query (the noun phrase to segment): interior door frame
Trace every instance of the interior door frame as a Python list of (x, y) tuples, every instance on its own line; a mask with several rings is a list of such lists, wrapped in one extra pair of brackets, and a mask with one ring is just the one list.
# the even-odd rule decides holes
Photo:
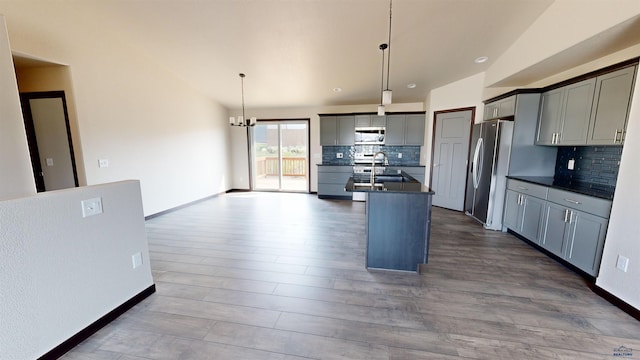
[[(468, 160), (471, 151), (473, 125), (475, 124), (476, 112), (476, 106), (471, 107), (467, 107), (434, 111), (433, 116), (431, 135), (431, 155), (430, 160), (429, 175), (429, 188), (432, 188), (433, 176), (433, 166), (435, 150), (436, 123), (437, 115), (447, 113), (469, 111), (471, 111), (471, 119), (468, 131), (469, 131), (469, 143), (467, 155)], [(465, 197), (462, 204), (466, 204), (466, 188), (468, 185), (467, 183), (468, 179), (465, 179)], [(466, 169), (465, 175), (469, 170), (470, 165), (467, 159)]]
[(64, 91), (44, 91), (42, 92), (28, 92), (20, 93), (20, 98), (28, 144), (37, 192), (42, 192), (46, 191), (39, 151), (37, 141), (33, 117), (29, 101), (32, 99), (45, 99), (60, 98), (62, 102), (69, 150), (75, 187), (79, 186), (75, 156), (69, 118), (66, 97)]
[[(306, 161), (307, 165), (306, 174), (307, 172), (307, 189), (306, 194), (311, 192), (311, 162), (310, 123), (311, 123), (310, 118), (289, 118), (285, 119), (271, 118), (269, 119), (257, 119), (256, 124), (272, 122), (282, 123), (291, 122), (305, 122), (307, 130), (307, 137), (306, 141), (307, 147)], [(254, 155), (255, 151), (254, 146), (254, 135), (253, 128), (250, 132), (247, 128), (248, 142), (248, 151), (249, 173), (249, 181), (250, 191), (256, 191), (255, 186), (255, 182)], [(281, 190), (270, 190), (262, 189), (258, 191), (283, 191)], [(304, 193), (303, 191), (298, 193)]]

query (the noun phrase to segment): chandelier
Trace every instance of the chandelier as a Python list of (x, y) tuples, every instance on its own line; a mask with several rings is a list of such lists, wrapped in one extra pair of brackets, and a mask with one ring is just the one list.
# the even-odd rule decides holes
[(256, 125), (256, 117), (246, 118), (245, 115), (244, 92), (244, 83), (243, 83), (245, 75), (244, 73), (240, 73), (239, 76), (241, 80), (241, 85), (242, 107), (242, 115), (238, 116), (237, 118), (233, 117), (233, 116), (229, 118), (229, 122), (231, 126), (237, 126), (248, 127)]

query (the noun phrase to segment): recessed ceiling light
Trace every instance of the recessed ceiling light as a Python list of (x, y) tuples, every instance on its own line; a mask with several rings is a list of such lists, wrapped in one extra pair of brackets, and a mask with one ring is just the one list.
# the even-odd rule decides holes
[(333, 88), (333, 92), (338, 93), (342, 91), (342, 88), (338, 87), (334, 87), (336, 88)]
[(407, 83), (407, 88), (412, 89), (416, 88), (417, 85), (414, 83), (409, 83), (408, 85)]
[(478, 64), (486, 62), (488, 59), (488, 57), (486, 56), (481, 56), (477, 58), (473, 61)]

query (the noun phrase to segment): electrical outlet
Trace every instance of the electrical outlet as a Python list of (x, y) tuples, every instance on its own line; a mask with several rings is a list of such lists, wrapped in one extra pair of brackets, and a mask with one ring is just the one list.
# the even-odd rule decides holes
[(83, 218), (100, 214), (103, 212), (101, 198), (97, 197), (98, 198), (94, 198), (81, 201), (82, 211)]
[(343, 153), (336, 153), (336, 158), (341, 158), (339, 159), (343, 158)]
[(624, 272), (627, 272), (629, 260), (627, 257), (620, 255), (618, 255), (618, 258), (616, 264), (616, 268)]
[(570, 159), (567, 166), (568, 170), (574, 170), (575, 166), (575, 161), (574, 159)]
[(403, 154), (402, 156), (402, 153), (398, 153), (397, 155), (397, 159), (398, 157), (399, 159), (402, 158)]
[(142, 256), (143, 255), (139, 252), (133, 255), (132, 256), (132, 263), (133, 269), (134, 269), (142, 265), (143, 261)]
[(53, 166), (54, 166), (54, 162), (53, 158), (46, 158), (46, 165), (50, 167)]
[(99, 166), (100, 168), (104, 168), (109, 167), (109, 160), (107, 159), (99, 159)]

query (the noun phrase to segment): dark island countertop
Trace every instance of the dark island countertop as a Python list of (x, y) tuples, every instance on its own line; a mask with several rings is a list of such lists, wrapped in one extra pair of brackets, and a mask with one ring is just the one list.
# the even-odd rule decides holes
[(507, 178), (545, 186), (558, 189), (595, 197), (609, 200), (613, 199), (615, 188), (612, 186), (576, 181), (569, 179), (565, 180), (557, 179), (552, 177), (520, 176), (507, 176)]
[(376, 175), (376, 180), (373, 186), (370, 182), (370, 174), (353, 174), (348, 180), (345, 186), (345, 190), (349, 192), (361, 192), (416, 193), (435, 194), (432, 190), (405, 172), (396, 170), (385, 169), (385, 171)]

